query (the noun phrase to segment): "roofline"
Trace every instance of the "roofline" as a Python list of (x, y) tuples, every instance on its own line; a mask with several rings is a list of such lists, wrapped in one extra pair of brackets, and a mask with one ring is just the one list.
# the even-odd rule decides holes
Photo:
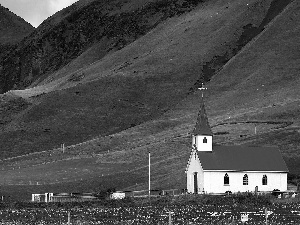
[(260, 170), (256, 171), (248, 170), (202, 170), (205, 172), (241, 172), (256, 173), (260, 173), (264, 172), (269, 173), (287, 173), (290, 171), (276, 171)]

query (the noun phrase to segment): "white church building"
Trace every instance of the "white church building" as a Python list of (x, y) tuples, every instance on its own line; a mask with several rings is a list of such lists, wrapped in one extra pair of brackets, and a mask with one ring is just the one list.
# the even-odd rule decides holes
[(187, 191), (190, 193), (225, 193), (226, 191), (237, 192), (272, 191), (275, 189), (282, 191), (287, 191), (287, 177), (288, 169), (278, 148), (276, 147), (249, 147), (241, 145), (227, 146), (213, 146), (213, 135), (208, 121), (202, 96), (200, 109), (195, 127), (192, 134), (192, 148), (186, 169), (187, 181)]

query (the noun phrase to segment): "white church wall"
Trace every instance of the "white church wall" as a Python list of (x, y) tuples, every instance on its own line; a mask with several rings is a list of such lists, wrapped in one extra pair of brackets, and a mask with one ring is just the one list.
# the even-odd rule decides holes
[(193, 153), (193, 155), (187, 171), (187, 191), (190, 193), (194, 193), (194, 173), (197, 172), (198, 174), (197, 178), (198, 184), (198, 193), (202, 192), (204, 188), (204, 177), (203, 170), (199, 161), (197, 153), (195, 158), (195, 153)]
[[(212, 136), (199, 135), (192, 137), (192, 145), (196, 144), (197, 150), (200, 151), (212, 151)], [(206, 138), (207, 142), (208, 143), (203, 143), (203, 139)]]
[[(259, 191), (273, 191), (274, 189), (278, 189), (281, 191), (287, 190), (287, 173), (258, 172), (222, 172), (210, 172), (204, 171), (204, 191), (207, 193), (225, 193), (226, 191), (237, 192), (248, 192), (246, 191), (254, 192), (257, 185)], [(228, 174), (229, 178), (229, 185), (224, 185), (224, 177), (226, 173)], [(246, 173), (248, 176), (248, 185), (243, 185), (243, 178)], [(263, 175), (267, 175), (267, 185), (263, 185), (262, 182)]]

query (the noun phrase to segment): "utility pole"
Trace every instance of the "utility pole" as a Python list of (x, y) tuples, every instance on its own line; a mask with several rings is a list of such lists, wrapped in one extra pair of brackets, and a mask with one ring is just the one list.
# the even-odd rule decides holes
[(69, 210), (68, 215), (68, 225), (71, 225), (71, 215)]
[(148, 186), (149, 201), (150, 203), (150, 196), (151, 192), (150, 194), (151, 190), (150, 192), (151, 188), (151, 154), (149, 150), (149, 175), (148, 179), (149, 177), (148, 181), (149, 187)]
[(268, 212), (266, 207), (265, 209), (265, 219), (266, 225), (268, 225)]
[(62, 152), (65, 153), (65, 145), (64, 142), (61, 146)]
[(169, 211), (169, 225), (172, 225), (172, 218), (171, 211)]

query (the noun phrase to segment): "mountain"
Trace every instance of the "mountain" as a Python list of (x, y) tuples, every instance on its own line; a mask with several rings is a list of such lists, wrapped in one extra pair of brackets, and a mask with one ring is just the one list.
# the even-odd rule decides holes
[(26, 36), (34, 30), (34, 29), (30, 24), (20, 17), (11, 12), (6, 8), (0, 5), (0, 45), (13, 44), (20, 41)]
[(98, 53), (91, 58), (85, 57), (85, 64), (89, 64), (104, 57), (106, 54), (120, 49), (127, 45), (148, 32), (162, 21), (170, 17), (184, 13), (189, 11), (203, 0), (183, 1), (176, 1), (172, 0), (164, 1), (158, 1), (148, 0), (144, 1), (136, 0), (129, 1), (125, 0), (117, 0), (111, 1), (103, 0), (101, 1), (80, 1), (65, 9), (51, 17), (44, 22), (27, 38), (23, 40), (14, 53), (3, 62), (3, 72), (0, 92), (6, 92), (14, 87), (21, 88), (27, 87), (36, 81), (37, 82), (50, 74), (66, 65), (90, 48)]
[[(11, 12), (6, 8), (0, 5), (0, 82), (2, 82), (1, 77), (3, 76), (3, 72), (2, 61), (5, 56), (6, 55), (15, 48), (18, 43), (19, 42), (26, 36), (30, 34), (34, 29), (30, 24), (25, 21), (25, 20)], [(4, 85), (2, 83), (0, 86)], [(0, 94), (1, 92), (1, 87), (0, 89)]]
[[(147, 189), (147, 155), (150, 150), (153, 166), (152, 181), (153, 188), (184, 188), (184, 171), (191, 145), (190, 134), (195, 124), (199, 103), (199, 95), (196, 91), (201, 82), (205, 82), (208, 88), (205, 101), (207, 112), (214, 135), (214, 144), (279, 145), (291, 173), (300, 173), (298, 149), (299, 138), (297, 72), (299, 71), (297, 38), (299, 34), (299, 3), (295, 1), (271, 0), (267, 1), (249, 0), (213, 0), (203, 1), (168, 1), (167, 7), (160, 1), (150, 1), (144, 5), (127, 4), (140, 1), (119, 1), (122, 10), (135, 6), (137, 11), (134, 15), (139, 15), (140, 10), (155, 8), (154, 13), (149, 15), (152, 23), (155, 15), (159, 22), (150, 26), (143, 32), (135, 34), (132, 30), (127, 34), (121, 19), (108, 29), (115, 31), (116, 26), (122, 32), (112, 38), (114, 43), (119, 43), (120, 37), (136, 36), (123, 45), (117, 45), (109, 51), (101, 38), (75, 54), (75, 47), (69, 46), (74, 58), (69, 58), (68, 52), (59, 55), (66, 54), (67, 60), (55, 67), (49, 67), (52, 57), (50, 53), (49, 63), (41, 64), (41, 68), (49, 68), (49, 72), (37, 75), (32, 81), (28, 89), (10, 91), (1, 97), (1, 125), (2, 167), (0, 184), (12, 184), (10, 191), (21, 191), (79, 191), (115, 187), (119, 189)], [(51, 42), (56, 43), (55, 35), (66, 36), (67, 28), (57, 32), (56, 27), (69, 17), (64, 15), (64, 10), (46, 21), (19, 46), (16, 56), (31, 38), (43, 34), (47, 24)], [(86, 9), (89, 17), (93, 17), (90, 5), (98, 12), (94, 1), (87, 1), (66, 9), (72, 15), (79, 10), (82, 17)], [(63, 143), (68, 147), (64, 150), (57, 148)], [(112, 8), (109, 15), (119, 12)], [(153, 7), (160, 3), (163, 7)], [(257, 133), (253, 133), (256, 125)]]

